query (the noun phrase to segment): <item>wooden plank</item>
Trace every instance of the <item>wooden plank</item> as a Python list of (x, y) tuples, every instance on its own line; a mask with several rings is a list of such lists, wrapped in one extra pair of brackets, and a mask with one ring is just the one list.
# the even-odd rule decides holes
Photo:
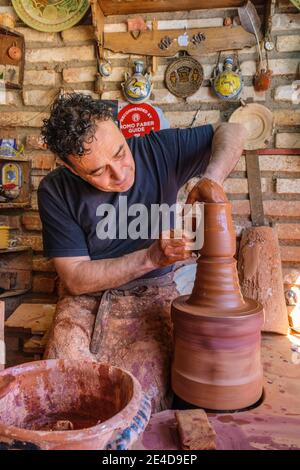
[[(189, 42), (187, 46), (180, 46), (177, 41), (178, 36), (183, 35), (185, 30), (181, 29), (147, 31), (143, 32), (138, 39), (134, 39), (132, 35), (128, 32), (104, 33), (104, 48), (116, 52), (154, 56), (169, 57), (173, 56), (180, 50), (188, 52), (191, 56), (195, 56), (220, 51), (239, 49), (252, 46), (256, 44), (255, 36), (247, 31), (241, 26), (235, 26), (231, 27), (192, 28), (185, 31), (189, 37)], [(206, 39), (202, 41), (199, 45), (194, 45), (192, 41), (193, 36), (199, 32), (204, 34)], [(167, 36), (173, 41), (167, 49), (161, 49), (159, 45), (162, 39)]]
[(4, 327), (5, 307), (5, 303), (2, 301), (0, 301), (0, 370), (3, 370), (5, 366), (5, 351), (4, 332)]
[(30, 289), (29, 287), (28, 289), (16, 290), (10, 290), (0, 295), (0, 299), (4, 298), (18, 296), (27, 293)]
[[(124, 0), (122, 1), (118, 0), (98, 0), (101, 8), (105, 16), (112, 15), (120, 15), (138, 13), (152, 13), (150, 12), (178, 11), (200, 9), (208, 9), (219, 8), (238, 7), (244, 4), (245, 0), (184, 0), (186, 1), (178, 0), (144, 0), (140, 1)], [(262, 4), (262, 0), (252, 0), (254, 4)]]
[(12, 331), (17, 332), (19, 331), (25, 333), (27, 332), (33, 335), (41, 335), (45, 333), (51, 326), (56, 308), (56, 304), (29, 304), (23, 303), (18, 307), (5, 323), (5, 327), (12, 332)]
[(264, 210), (263, 206), (262, 193), (260, 173), (258, 156), (257, 151), (246, 151), (246, 165), (248, 181), (250, 203), (252, 224), (255, 226), (264, 226)]
[(31, 286), (31, 271), (27, 269), (28, 270), (16, 270), (12, 272), (2, 271), (0, 268), (0, 286), (2, 289), (9, 290), (29, 289)]
[(23, 351), (26, 354), (43, 354), (44, 351), (46, 347), (48, 341), (50, 330), (49, 330), (42, 336), (35, 335), (31, 337), (31, 338), (24, 342)]
[[(18, 252), (27, 251), (31, 250), (31, 247), (25, 246), (23, 246), (19, 245), (19, 246), (7, 248), (8, 249), (0, 249), (0, 254), (4, 254), (2, 253), (8, 254)], [(0, 267), (1, 265), (1, 260), (0, 262)]]
[(176, 418), (181, 449), (186, 450), (216, 450), (216, 434), (208, 420), (208, 418), (204, 410), (200, 409), (193, 409), (191, 410), (183, 410), (175, 411), (175, 416)]
[(105, 21), (103, 13), (99, 4), (97, 0), (89, 0), (91, 5), (92, 17), (92, 21), (94, 28), (95, 35), (95, 39), (100, 43), (98, 44), (103, 44), (104, 20)]
[(294, 149), (275, 148), (265, 148), (267, 149), (262, 149), (256, 150), (257, 154), (262, 155), (300, 155), (300, 149), (292, 148)]

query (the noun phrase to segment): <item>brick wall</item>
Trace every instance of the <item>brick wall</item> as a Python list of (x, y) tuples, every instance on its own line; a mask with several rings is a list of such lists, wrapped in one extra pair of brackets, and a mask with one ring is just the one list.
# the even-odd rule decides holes
[[(0, 125), (17, 127), (20, 138), (26, 145), (26, 152), (32, 163), (32, 182), (31, 209), (24, 211), (9, 211), (7, 215), (0, 215), (0, 220), (8, 216), (20, 234), (21, 242), (33, 247), (33, 291), (47, 293), (54, 292), (56, 279), (52, 263), (42, 256), (41, 224), (37, 210), (36, 191), (40, 181), (46, 173), (54, 167), (54, 156), (44, 148), (39, 138), (39, 127), (49, 111), (49, 105), (60, 88), (80, 91), (94, 96), (93, 85), (96, 68), (96, 61), (90, 17), (86, 17), (83, 24), (58, 34), (42, 33), (28, 28), (19, 22), (17, 29), (26, 36), (26, 59), (24, 88), (22, 92), (8, 91), (6, 105), (0, 106)], [(273, 36), (276, 47), (269, 57), (274, 76), (271, 89), (264, 93), (256, 93), (252, 86), (256, 55), (255, 47), (238, 52), (245, 81), (242, 98), (247, 102), (258, 102), (266, 105), (275, 113), (276, 131), (270, 147), (285, 148), (300, 148), (300, 116), (299, 107), (292, 103), (291, 83), (297, 78), (297, 69), (300, 58), (300, 15), (288, 0), (279, 0), (273, 20)], [(274, 222), (280, 239), (282, 260), (286, 282), (294, 282), (300, 275), (300, 155), (260, 155), (260, 162), (265, 213), (268, 220)], [(199, 58), (204, 68), (205, 80), (202, 88), (194, 95), (185, 100), (179, 99), (168, 92), (164, 86), (164, 72), (170, 59), (160, 58), (158, 70), (153, 78), (154, 84), (152, 102), (162, 108), (172, 127), (189, 127), (199, 107), (202, 107), (195, 124), (210, 123), (228, 119), (232, 112), (239, 106), (238, 102), (224, 103), (217, 100), (211, 92), (208, 81), (217, 59), (217, 54), (210, 54)], [(202, 26), (221, 26), (225, 16), (236, 17), (237, 11), (232, 9), (186, 12), (148, 14), (144, 16), (149, 22), (156, 17), (159, 29)], [(233, 204), (234, 217), (238, 235), (244, 227), (250, 225), (250, 211), (244, 158), (242, 158), (225, 185)], [(122, 99), (121, 84), (125, 70), (132, 71), (133, 56), (109, 53), (108, 57), (113, 67), (113, 73), (105, 81), (104, 99)], [(105, 31), (125, 31), (124, 16), (106, 18)], [(0, 12), (11, 8), (9, 0), (0, 0)]]

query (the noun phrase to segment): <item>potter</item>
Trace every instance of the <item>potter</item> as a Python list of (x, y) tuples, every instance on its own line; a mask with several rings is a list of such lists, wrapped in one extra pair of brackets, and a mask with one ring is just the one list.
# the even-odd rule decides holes
[(45, 358), (84, 359), (106, 362), (128, 369), (140, 382), (152, 401), (152, 409), (157, 411), (170, 407), (172, 395), (169, 382), (170, 362), (172, 351), (172, 327), (170, 315), (170, 304), (179, 294), (173, 278), (175, 263), (187, 261), (192, 255), (192, 241), (185, 232), (180, 239), (174, 238), (171, 224), (169, 237), (156, 239), (122, 239), (118, 236), (122, 227), (116, 226), (116, 239), (102, 240), (97, 238), (96, 227), (99, 220), (95, 213), (100, 204), (113, 204), (118, 216), (120, 195), (127, 197), (128, 207), (140, 202), (150, 210), (153, 204), (175, 204), (178, 190), (191, 178), (197, 176), (202, 177), (188, 196), (188, 201), (226, 202), (227, 198), (222, 189), (222, 183), (235, 166), (242, 153), (246, 131), (241, 125), (224, 123), (183, 129), (167, 129), (126, 140), (113, 121), (109, 110), (104, 103), (82, 94), (62, 95), (54, 102), (49, 119), (45, 121), (42, 133), (49, 150), (55, 154), (60, 165), (43, 179), (38, 190), (39, 211), (43, 225), (44, 256), (52, 258), (61, 283), (55, 318), (45, 354)]

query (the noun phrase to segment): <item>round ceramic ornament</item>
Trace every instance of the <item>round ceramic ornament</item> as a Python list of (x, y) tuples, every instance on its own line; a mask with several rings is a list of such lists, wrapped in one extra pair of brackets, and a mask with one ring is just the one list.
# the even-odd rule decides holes
[(293, 5), (300, 10), (300, 0), (290, 0)]
[(266, 107), (260, 104), (252, 103), (239, 107), (230, 117), (229, 122), (243, 124), (247, 131), (247, 136), (244, 148), (247, 150), (254, 150), (264, 148), (266, 147), (273, 133), (274, 127), (274, 118), (272, 112)]
[(165, 80), (166, 85), (170, 92), (174, 95), (180, 97), (185, 98), (194, 94), (200, 87), (203, 81), (203, 74), (204, 76), (202, 65), (198, 61), (193, 58), (188, 56), (185, 56), (180, 58), (173, 61), (168, 67), (166, 71)]
[(110, 62), (106, 60), (104, 60), (99, 63), (99, 72), (102, 77), (106, 78), (110, 76), (112, 72), (112, 67)]
[(89, 7), (89, 0), (41, 0), (37, 1), (33, 0), (12, 0), (12, 4), (16, 12), (23, 22), (34, 29), (45, 32), (57, 32), (62, 31), (71, 27), (78, 23), (82, 19)]

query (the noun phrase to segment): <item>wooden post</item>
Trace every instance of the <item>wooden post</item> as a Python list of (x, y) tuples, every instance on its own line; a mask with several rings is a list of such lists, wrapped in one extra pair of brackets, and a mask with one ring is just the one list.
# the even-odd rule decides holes
[(5, 366), (5, 351), (4, 332), (4, 325), (5, 309), (5, 305), (4, 301), (0, 301), (0, 370), (3, 370)]
[[(104, 23), (105, 19), (101, 8), (97, 0), (89, 0), (90, 2), (92, 14), (92, 21), (94, 29), (94, 33), (96, 41), (97, 46), (96, 47), (97, 59), (98, 67), (104, 56), (103, 48), (104, 40)], [(104, 85), (101, 74), (100, 75), (99, 70), (95, 77), (95, 92), (99, 94), (100, 98), (104, 90)]]

